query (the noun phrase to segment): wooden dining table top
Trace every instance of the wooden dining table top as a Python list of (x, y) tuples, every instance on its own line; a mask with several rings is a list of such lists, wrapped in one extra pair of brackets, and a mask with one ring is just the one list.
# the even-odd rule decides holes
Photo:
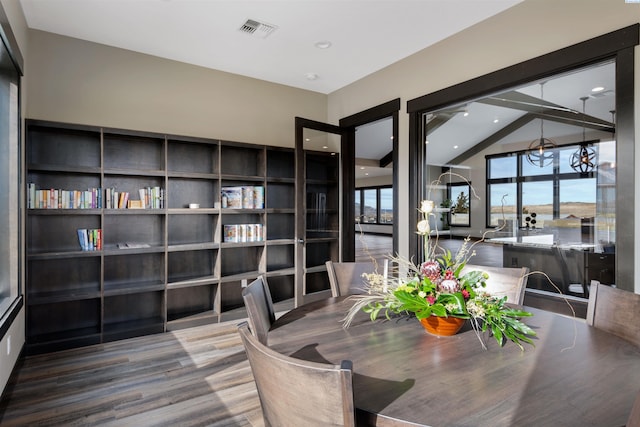
[(354, 398), (359, 417), (375, 425), (482, 426), (599, 426), (624, 426), (640, 387), (640, 349), (620, 338), (587, 325), (583, 320), (526, 307), (534, 315), (524, 320), (536, 332), (535, 346), (525, 345), (524, 351), (510, 341), (501, 348), (493, 337), (482, 335), (488, 348), (484, 349), (468, 321), (459, 333), (451, 337), (437, 337), (426, 332), (415, 318), (402, 317), (372, 322), (366, 313), (359, 313), (348, 329), (343, 328), (342, 321), (353, 301), (343, 297), (321, 300), (298, 307), (276, 320), (268, 335), (268, 345), (278, 352), (309, 361), (338, 364), (345, 359), (353, 361)]

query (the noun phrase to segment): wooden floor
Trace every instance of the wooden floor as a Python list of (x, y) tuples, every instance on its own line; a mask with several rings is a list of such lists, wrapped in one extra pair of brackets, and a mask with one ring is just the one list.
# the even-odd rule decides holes
[[(368, 234), (356, 234), (356, 252), (355, 261), (360, 262), (367, 261), (374, 259), (381, 265), (382, 261), (390, 255), (392, 255), (393, 247), (392, 236)], [(473, 264), (500, 267), (503, 265), (502, 245), (483, 242), (476, 243), (472, 250), (476, 254), (468, 261)], [(461, 238), (450, 238), (447, 236), (441, 236), (438, 240), (438, 245), (443, 249), (437, 251), (440, 253), (445, 249), (449, 250), (455, 255), (465, 241)], [(475, 242), (470, 242), (469, 245), (473, 244)]]
[[(240, 338), (236, 331), (237, 321), (192, 328), (180, 331), (136, 338), (49, 354), (27, 357), (17, 367), (0, 403), (0, 426), (71, 426), (75, 425), (138, 426), (241, 426), (260, 427), (264, 426), (256, 389)], [(391, 237), (364, 234), (357, 244), (360, 261), (372, 258), (382, 261), (392, 250)], [(460, 240), (448, 242), (455, 246), (462, 244)]]
[(0, 403), (0, 426), (104, 425), (109, 426), (264, 426), (256, 388), (236, 326), (238, 322), (228, 322), (179, 331), (136, 338), (60, 352), (28, 357), (18, 367)]
[(364, 262), (374, 259), (379, 263), (389, 255), (392, 255), (393, 249), (393, 245), (392, 236), (360, 233), (356, 233), (355, 242), (355, 247), (356, 251), (355, 260), (357, 262)]

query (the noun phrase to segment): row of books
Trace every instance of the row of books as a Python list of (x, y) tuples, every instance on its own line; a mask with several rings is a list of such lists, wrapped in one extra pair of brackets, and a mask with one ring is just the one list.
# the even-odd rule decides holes
[(113, 188), (106, 188), (105, 193), (106, 209), (123, 209), (127, 208), (132, 209), (163, 209), (165, 206), (165, 190), (158, 186), (153, 187), (147, 187), (139, 189), (138, 194), (139, 199), (135, 200), (131, 199), (131, 193), (122, 191), (120, 192)]
[(99, 209), (103, 208), (114, 209), (134, 208), (143, 209), (163, 209), (165, 205), (165, 190), (158, 186), (139, 189), (137, 196), (140, 200), (130, 200), (130, 192), (118, 191), (114, 188), (108, 188), (103, 191), (101, 188), (90, 188), (86, 190), (42, 189), (37, 189), (35, 183), (28, 183), (27, 205), (29, 209)]
[(102, 229), (78, 229), (77, 232), (78, 240), (82, 251), (91, 251), (102, 250)]
[(243, 186), (241, 187), (222, 187), (221, 192), (221, 204), (222, 208), (251, 209), (264, 209), (264, 186)]
[(91, 188), (87, 190), (73, 190), (51, 189), (37, 189), (34, 183), (28, 183), (28, 208), (33, 209), (94, 209), (102, 207), (102, 192), (100, 188)]
[(237, 243), (242, 242), (258, 242), (264, 240), (263, 224), (233, 224), (231, 225), (224, 225), (224, 242), (233, 242)]

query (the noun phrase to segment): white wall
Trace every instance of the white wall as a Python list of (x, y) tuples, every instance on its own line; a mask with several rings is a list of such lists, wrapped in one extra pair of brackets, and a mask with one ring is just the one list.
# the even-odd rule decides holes
[(8, 331), (0, 341), (0, 390), (3, 390), (9, 379), (25, 341), (25, 309), (23, 307), (11, 325)]

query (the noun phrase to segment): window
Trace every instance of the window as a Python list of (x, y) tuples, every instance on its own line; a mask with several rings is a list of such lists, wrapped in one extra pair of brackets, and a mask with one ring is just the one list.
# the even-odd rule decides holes
[[(527, 230), (544, 229), (546, 225), (559, 226), (563, 220), (565, 225), (570, 226), (569, 220), (575, 223), (574, 228), (578, 228), (581, 222), (592, 223), (597, 214), (597, 204), (598, 172), (584, 173), (577, 173), (570, 166), (571, 155), (580, 148), (580, 144), (573, 144), (560, 147), (553, 152), (553, 161), (546, 165), (533, 165), (527, 161), (526, 152), (510, 153), (488, 156), (486, 161), (488, 173), (487, 184), (489, 199), (487, 209), (488, 227), (501, 227), (505, 222)], [(570, 232), (558, 237), (566, 242), (572, 239)], [(597, 152), (600, 143), (592, 143)], [(577, 241), (581, 241), (580, 236), (573, 236)]]
[(450, 201), (451, 206), (450, 215), (450, 226), (463, 226), (467, 227), (470, 226), (470, 200), (471, 188), (470, 183), (453, 183), (448, 185), (448, 198)]
[(383, 187), (372, 187), (360, 188), (355, 190), (355, 203), (356, 223), (389, 225), (393, 224), (393, 188), (389, 186)]
[(380, 188), (379, 191), (380, 206), (379, 221), (382, 224), (393, 224), (393, 188), (389, 187), (387, 188)]
[(362, 223), (377, 223), (378, 216), (377, 189), (363, 189), (363, 198), (364, 202), (362, 206)]
[[(19, 270), (21, 266), (20, 251), (20, 205), (19, 184), (21, 151), (20, 144), (20, 116), (19, 112), (20, 80), (19, 68), (14, 64), (12, 52), (7, 49), (3, 35), (0, 45), (0, 318), (7, 318), (7, 312), (15, 313), (21, 303), (20, 296), (21, 292)], [(0, 335), (4, 334), (10, 322), (5, 322), (0, 325)]]

